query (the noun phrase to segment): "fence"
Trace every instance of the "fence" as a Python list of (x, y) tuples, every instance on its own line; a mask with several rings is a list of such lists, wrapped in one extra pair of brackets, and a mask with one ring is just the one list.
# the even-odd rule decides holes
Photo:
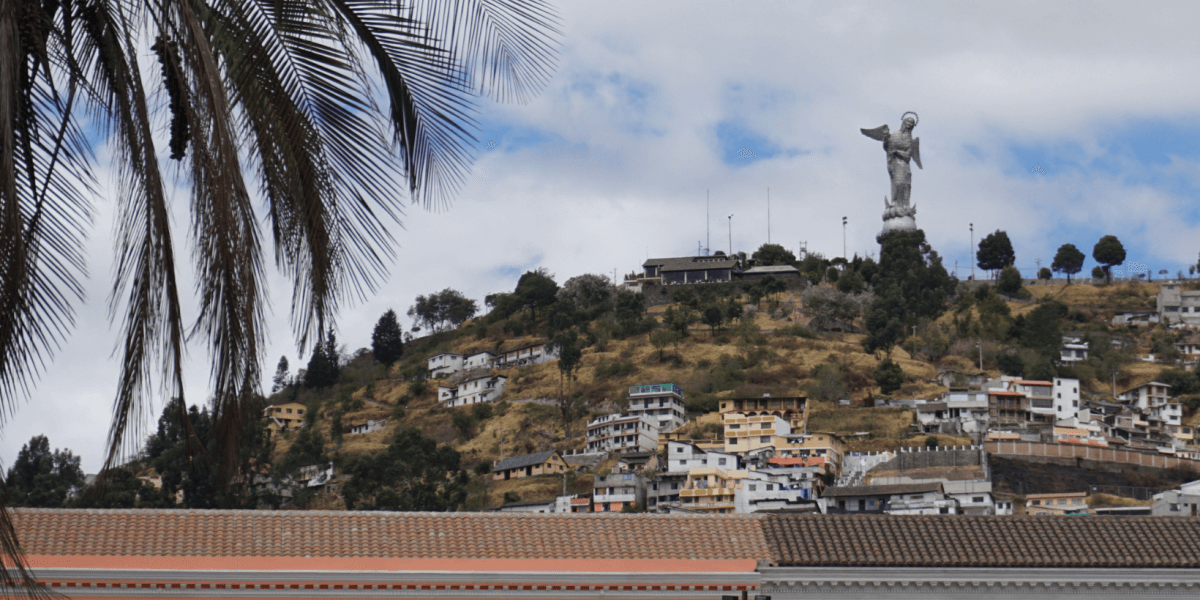
[(1015, 441), (989, 441), (984, 444), (987, 451), (995, 455), (1029, 456), (1070, 459), (1080, 459), (1104, 462), (1112, 462), (1164, 469), (1182, 468), (1200, 471), (1200, 461), (1161, 454), (1108, 448), (1062, 444)]

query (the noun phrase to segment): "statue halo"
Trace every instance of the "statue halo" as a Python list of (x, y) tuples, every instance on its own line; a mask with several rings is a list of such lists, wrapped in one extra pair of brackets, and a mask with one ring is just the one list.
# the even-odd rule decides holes
[(908, 111), (903, 114), (901, 118), (902, 123), (907, 115), (913, 115), (914, 119), (914, 127), (919, 124), (919, 117), (916, 112)]

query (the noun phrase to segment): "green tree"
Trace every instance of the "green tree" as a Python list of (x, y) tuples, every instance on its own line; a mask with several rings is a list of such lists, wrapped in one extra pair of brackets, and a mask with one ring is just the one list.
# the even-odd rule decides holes
[(626, 290), (621, 290), (616, 293), (614, 315), (623, 335), (634, 333), (646, 314), (645, 295), (641, 293), (637, 293)]
[(456, 328), (468, 320), (474, 317), (477, 311), (477, 306), (474, 300), (467, 298), (459, 291), (448, 288), (429, 295), (419, 295), (416, 299), (416, 303), (408, 310), (407, 315), (413, 318), (415, 322), (436, 332), (441, 332), (449, 327)]
[(699, 316), (696, 311), (684, 306), (668, 307), (663, 314), (663, 324), (668, 328), (679, 333), (683, 336), (687, 336), (690, 326), (698, 320)]
[(169, 508), (174, 507), (174, 502), (162, 491), (147, 481), (140, 479), (128, 468), (113, 468), (108, 472), (102, 485), (95, 485), (82, 489), (76, 498), (68, 502), (69, 508), (118, 509), (126, 509)]
[(310, 388), (327, 388), (337, 383), (340, 376), (340, 356), (336, 342), (336, 334), (332, 331), (328, 331), (323, 341), (314, 346), (313, 354), (305, 370), (304, 385)]
[(756, 266), (794, 265), (796, 261), (795, 255), (781, 245), (768, 243), (763, 245), (751, 255), (751, 259)]
[(569, 440), (571, 433), (571, 425), (578, 416), (578, 410), (576, 404), (579, 400), (573, 393), (573, 385), (582, 361), (582, 351), (584, 344), (573, 329), (557, 334), (551, 341), (551, 346), (558, 357), (558, 365), (560, 373), (560, 383), (559, 406), (564, 425), (564, 436)]
[[(1070, 309), (1064, 304), (1052, 299), (1041, 302), (1033, 310), (1026, 314), (1025, 324), (1022, 329), (1020, 341), (1023, 346), (1033, 350), (1046, 360), (1051, 361), (1058, 356), (1062, 341), (1062, 321), (1067, 315)], [(1026, 364), (1027, 369), (1034, 365)]]
[(1056, 254), (1051, 267), (1054, 271), (1066, 274), (1068, 279), (1068, 284), (1070, 284), (1071, 276), (1081, 272), (1086, 256), (1071, 243), (1061, 245)]
[(721, 326), (725, 320), (725, 315), (720, 306), (714, 303), (705, 307), (702, 313), (702, 322), (710, 327), (710, 331), (714, 335), (717, 328)]
[(557, 292), (558, 300), (568, 300), (576, 310), (587, 314), (589, 319), (593, 319), (598, 316), (611, 310), (614, 293), (614, 285), (607, 275), (596, 274), (585, 274), (568, 279)]
[(440, 445), (433, 439), (425, 436), (419, 428), (409, 426), (398, 431), (385, 451), (358, 457), (349, 464), (347, 471), (351, 476), (341, 490), (348, 510), (431, 511), (453, 511), (465, 501), (468, 475), (461, 467), (461, 454), (448, 446)]
[(832, 284), (836, 284), (839, 278), (840, 272), (836, 267), (830, 267), (826, 272), (826, 280)]
[(557, 296), (558, 288), (553, 276), (543, 267), (533, 271), (529, 271), (522, 275), (514, 292), (520, 306), (531, 310), (531, 317), (536, 320), (538, 309), (545, 309), (555, 302)]
[(948, 300), (958, 284), (946, 271), (938, 254), (927, 243), (922, 230), (908, 232), (894, 232), (883, 238), (879, 266), (873, 282), (875, 298), (866, 314), (867, 335), (863, 342), (868, 351), (888, 350), (903, 337), (905, 329), (925, 321), (933, 321), (945, 311)]
[(832, 402), (843, 398), (846, 393), (846, 387), (845, 376), (842, 370), (838, 365), (831, 363), (824, 363), (817, 366), (811, 373), (813, 381), (808, 385), (807, 390), (809, 396), (828, 402)]
[(1048, 281), (1052, 279), (1053, 275), (1051, 269), (1047, 267), (1041, 267), (1038, 272), (1038, 280)]
[(47, 436), (35, 435), (22, 448), (7, 472), (4, 482), (7, 494), (6, 505), (45, 508), (62, 508), (73, 491), (77, 491), (84, 485), (84, 475), (80, 466), (80, 458), (67, 449), (51, 451)]
[(932, 435), (927, 437), (924, 443), (925, 447), (930, 448), (937, 448), (939, 445), (938, 438)]
[(659, 351), (659, 361), (664, 360), (664, 348), (672, 344), (679, 335), (676, 331), (666, 328), (660, 328), (653, 331), (648, 335), (650, 343)]
[(873, 377), (882, 394), (889, 395), (899, 390), (902, 386), (905, 380), (905, 375), (901, 367), (889, 358), (885, 358), (876, 368), (873, 372)]
[(865, 289), (865, 284), (863, 279), (857, 270), (848, 270), (838, 278), (836, 287), (839, 292), (850, 294), (857, 294), (862, 293)]
[(1096, 266), (1092, 269), (1091, 274), (1094, 279), (1098, 279), (1105, 278), (1107, 273), (1103, 267), (1099, 266)]
[(372, 352), (375, 360), (389, 367), (402, 357), (403, 349), (403, 333), (394, 310), (389, 309), (378, 320), (372, 333)]
[(286, 356), (281, 356), (276, 372), (273, 378), (272, 394), (278, 393), (288, 386), (290, 382), (289, 364)]
[(982, 269), (993, 272), (994, 274), (1005, 267), (1013, 265), (1015, 261), (1015, 254), (1006, 232), (998, 230), (980, 240), (976, 257), (978, 266)]
[(1126, 257), (1126, 252), (1121, 243), (1116, 236), (1110, 235), (1104, 235), (1097, 243), (1094, 247), (1092, 256), (1104, 271), (1105, 280), (1111, 283), (1111, 270), (1112, 266), (1123, 263)]
[(997, 290), (1001, 293), (1010, 296), (1016, 295), (1020, 290), (1022, 286), (1022, 279), (1019, 270), (1012, 266), (1006, 266), (1001, 270), (997, 286)]

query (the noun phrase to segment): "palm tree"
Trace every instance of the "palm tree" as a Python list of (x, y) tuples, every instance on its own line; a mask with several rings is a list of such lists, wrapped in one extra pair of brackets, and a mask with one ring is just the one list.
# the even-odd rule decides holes
[[(96, 181), (90, 143), (108, 143), (119, 172), (116, 274), (110, 299), (111, 315), (121, 315), (123, 360), (113, 407), (105, 469), (115, 465), (137, 444), (143, 412), (156, 382), (166, 397), (182, 396), (181, 362), (185, 338), (201, 337), (212, 357), (215, 434), (223, 451), (216, 464), (227, 475), (237, 454), (239, 426), (261, 382), (265, 272), (262, 220), (268, 222), (276, 266), (293, 280), (292, 322), (300, 354), (328, 328), (343, 300), (373, 292), (395, 249), (387, 224), (400, 218), (404, 197), (427, 208), (445, 208), (470, 166), (474, 105), (478, 98), (526, 102), (538, 93), (553, 74), (560, 35), (556, 11), (541, 0), (0, 0), (0, 407), (11, 412), (70, 329), (85, 267), (80, 240), (90, 220)], [(175, 241), (165, 180), (168, 163), (190, 187), (191, 229), (200, 311), (189, 325), (180, 309)], [(0, 510), (0, 551), (17, 558), (16, 538), (8, 510)], [(148, 68), (165, 90), (166, 107), (158, 107), (142, 82)], [(19, 561), (14, 569), (0, 568), (0, 584), (32, 581)], [(169, 159), (164, 155), (154, 118), (169, 117)], [(157, 65), (138, 64), (148, 42)]]

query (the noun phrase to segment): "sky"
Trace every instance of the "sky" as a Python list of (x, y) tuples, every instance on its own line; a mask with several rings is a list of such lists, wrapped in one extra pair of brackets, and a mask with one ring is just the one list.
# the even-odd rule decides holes
[[(971, 246), (987, 233), (1006, 230), (1016, 252), (1016, 265), (1028, 277), (1051, 263), (1057, 247), (1071, 242), (1088, 256), (1083, 275), (1092, 271), (1091, 249), (1102, 235), (1117, 235), (1130, 261), (1184, 275), (1200, 254), (1200, 77), (1199, 2), (1039, 2), (759, 2), (738, 4), (684, 0), (583, 2), (560, 1), (563, 35), (556, 74), (538, 97), (525, 105), (480, 102), (473, 171), (448, 209), (432, 211), (411, 205), (392, 230), (399, 249), (379, 293), (344, 309), (337, 322), (338, 339), (350, 352), (369, 345), (373, 325), (386, 310), (395, 309), (405, 327), (416, 296), (453, 287), (482, 305), (485, 294), (513, 290), (521, 273), (544, 266), (561, 282), (577, 274), (629, 274), (647, 258), (694, 255), (699, 248), (752, 252), (767, 241), (826, 255), (879, 255), (876, 240), (889, 183), (882, 147), (858, 131), (886, 124), (895, 130), (904, 111), (916, 111), (924, 170), (914, 169), (911, 196), (918, 224), (951, 271), (971, 276)], [(94, 225), (84, 249), (89, 259), (86, 300), (76, 305), (76, 326), (25, 400), (3, 422), (0, 462), (7, 467), (31, 436), (39, 434), (80, 456), (89, 474), (101, 467), (118, 374), (114, 352), (119, 329), (107, 315), (113, 268), (113, 211), (102, 179)], [(268, 381), (282, 355), (296, 371), (309, 357), (299, 357), (289, 323), (290, 285), (272, 271), (268, 345), (263, 370)], [(184, 396), (193, 404), (208, 400), (210, 359), (199, 340), (188, 347)], [(179, 193), (173, 215), (176, 231), (187, 232), (186, 193)], [(156, 398), (142, 420), (151, 431), (165, 399)], [(185, 294), (185, 319), (196, 319), (195, 294)], [(183, 289), (191, 289), (191, 273), (180, 273)]]

